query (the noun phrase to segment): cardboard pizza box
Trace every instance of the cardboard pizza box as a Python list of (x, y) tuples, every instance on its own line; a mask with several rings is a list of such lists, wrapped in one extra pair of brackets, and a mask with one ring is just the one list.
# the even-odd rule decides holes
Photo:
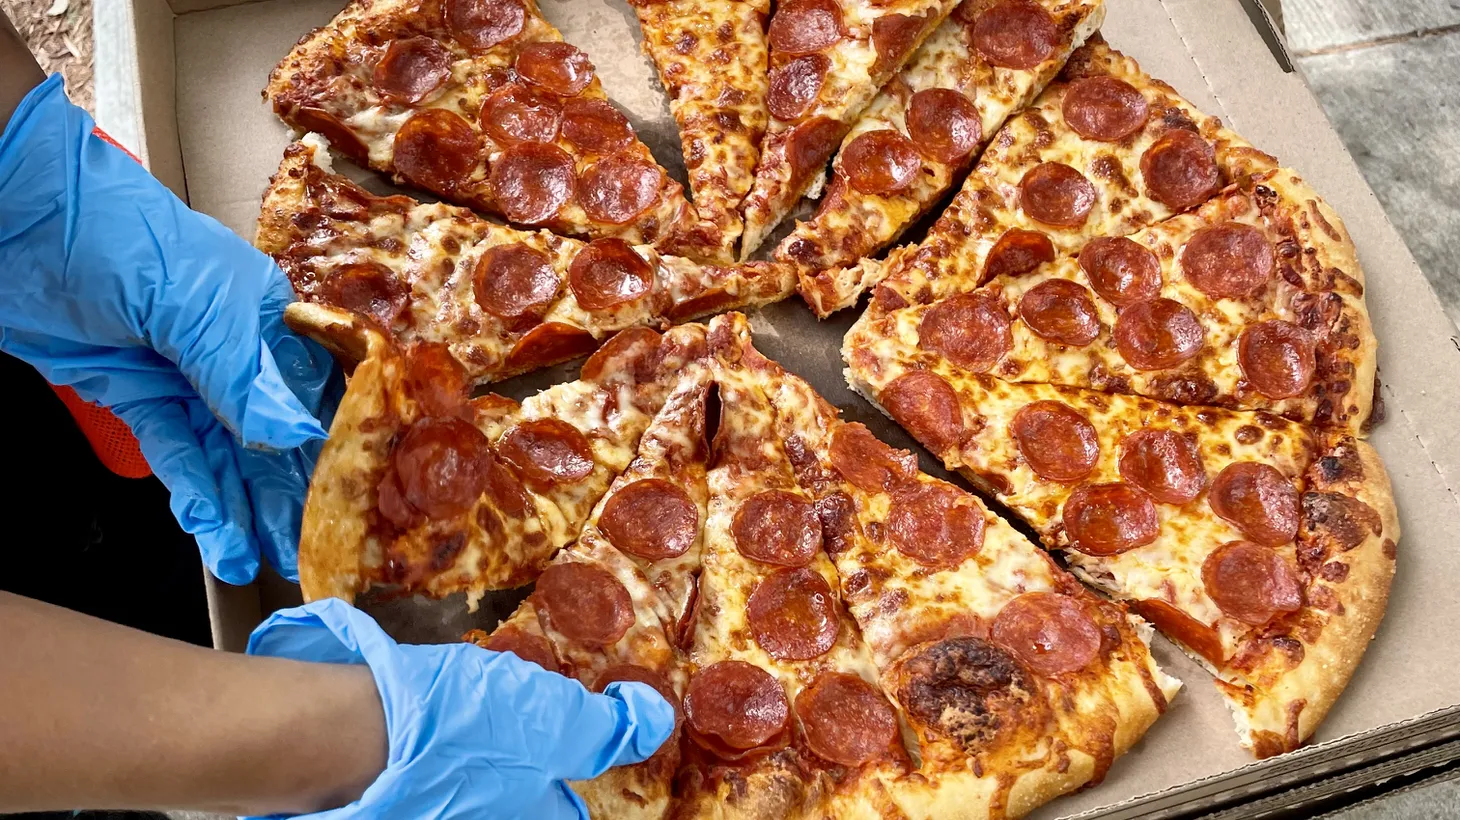
[[(1460, 403), (1460, 341), (1439, 303), (1300, 76), (1295, 73), (1257, 0), (1109, 0), (1105, 38), (1202, 108), (1301, 173), (1342, 215), (1355, 240), (1368, 281), (1368, 303), (1376, 333), (1387, 418), (1371, 435), (1393, 479), (1403, 532), (1387, 617), (1353, 680), (1307, 749), (1257, 763), (1238, 747), (1229, 713), (1203, 671), (1159, 637), (1155, 650), (1166, 669), (1188, 683), (1166, 714), (1098, 787), (1055, 801), (1036, 817), (1174, 817), (1219, 810), (1239, 816), (1312, 807), (1358, 784), (1405, 775), (1460, 755), (1460, 689), (1452, 681), (1460, 656), (1460, 551), (1453, 543), (1460, 526), (1460, 427), (1453, 422)], [(261, 194), (290, 136), (259, 96), (268, 72), (302, 34), (330, 19), (344, 0), (96, 0), (99, 124), (142, 157), (157, 176), (197, 208), (251, 239)], [(677, 132), (650, 63), (637, 47), (640, 37), (633, 12), (623, 0), (551, 0), (543, 13), (593, 58), (608, 94), (626, 108), (636, 128), (663, 164), (684, 179)], [(866, 422), (890, 443), (916, 449), (909, 438), (844, 387), (838, 349), (855, 311), (821, 324), (795, 299), (753, 314), (758, 347), (814, 384), (850, 418)], [(264, 613), (299, 602), (298, 588), (273, 576), (243, 588), (207, 580), (215, 645), (237, 652)], [(491, 627), (513, 596), (468, 615), (461, 602), (396, 601), (372, 610), (400, 639), (448, 641), (470, 626)], [(507, 384), (507, 392), (527, 393), (573, 372), (570, 366)]]

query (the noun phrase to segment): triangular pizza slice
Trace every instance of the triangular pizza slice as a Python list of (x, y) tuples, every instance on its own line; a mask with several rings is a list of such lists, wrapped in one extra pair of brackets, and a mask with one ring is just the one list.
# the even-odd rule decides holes
[(1158, 669), (1148, 647), (1149, 627), (1117, 605), (1095, 596), (971, 494), (918, 471), (915, 457), (883, 444), (862, 424), (847, 423), (805, 382), (762, 359), (749, 347), (743, 359), (765, 375), (779, 430), (801, 486), (817, 499), (825, 548), (837, 568), (842, 593), (880, 673), (881, 682), (913, 732), (917, 770), (884, 780), (894, 800), (908, 817), (1018, 817), (1061, 794), (1101, 781), (1114, 759), (1125, 753), (1159, 717), (1181, 684)]
[(648, 330), (633, 331), (607, 345), (585, 363), (580, 380), (559, 384), (518, 403), (493, 394), (471, 399), (461, 368), (443, 346), (425, 341), (404, 345), (387, 338), (368, 320), (315, 305), (301, 305), (295, 325), (356, 364), (317, 464), (304, 510), (300, 546), (300, 582), (306, 601), (332, 596), (349, 600), (372, 587), (436, 597), (465, 591), (471, 608), (486, 590), (517, 587), (533, 580), (556, 550), (573, 539), (612, 479), (632, 462), (639, 440), (683, 367), (704, 354), (703, 326), (683, 326), (662, 337)]
[(655, 64), (679, 130), (689, 185), (700, 217), (714, 226), (726, 249), (733, 249), (742, 234), (740, 207), (753, 182), (761, 140), (768, 124), (766, 21), (771, 12), (769, 0), (734, 0), (707, 4), (698, 0), (633, 0), (644, 38), (643, 47)]
[(1135, 61), (1112, 49), (1097, 35), (1074, 52), (1057, 81), (1050, 84), (1031, 107), (1011, 117), (968, 176), (958, 194), (920, 243), (895, 248), (884, 261), (865, 260), (852, 271), (829, 274), (849, 281), (849, 287), (869, 289), (882, 282), (873, 303), (874, 311), (925, 302), (974, 286), (998, 274), (1016, 274), (1080, 248), (1093, 237), (1124, 236), (1205, 202), (1227, 185), (1276, 167), (1276, 162), (1180, 96), (1169, 85), (1144, 73)]
[(1271, 414), (1169, 404), (1145, 398), (1040, 384), (1012, 383), (958, 368), (939, 355), (892, 339), (845, 351), (850, 382), (952, 468), (1020, 514), (1080, 577), (1129, 605), (1217, 671), (1219, 687), (1232, 704), (1242, 743), (1260, 757), (1291, 750), (1309, 738), (1349, 680), (1384, 612), (1399, 530), (1387, 476), (1374, 450), (1349, 434), (1312, 431)]
[(1091, 239), (1075, 257), (1065, 256), (1027, 272), (998, 275), (976, 290), (893, 310), (857, 324), (847, 345), (865, 348), (885, 336), (942, 356), (960, 367), (1010, 381), (1067, 385), (1117, 393), (1133, 393), (1180, 403), (1266, 410), (1309, 425), (1361, 434), (1369, 418), (1375, 389), (1376, 345), (1364, 300), (1364, 278), (1351, 241), (1338, 215), (1291, 170), (1281, 169), (1253, 177), (1195, 208), (1132, 235)]
[(688, 655), (692, 671), (685, 695), (686, 733), (684, 787), (676, 811), (684, 816), (878, 818), (896, 815), (881, 780), (906, 768), (907, 759), (895, 708), (881, 690), (871, 656), (839, 598), (837, 573), (823, 546), (823, 531), (815, 498), (797, 485), (790, 460), (775, 430), (776, 417), (757, 371), (742, 365), (743, 316), (713, 320), (708, 331), (721, 408), (713, 442), (697, 616)]
[(417, 202), (405, 196), (378, 197), (333, 172), (321, 140), (308, 137), (289, 147), (264, 199), (255, 244), (277, 260), (301, 299), (350, 310), (372, 320), (402, 342), (429, 341), (447, 345), (473, 384), (492, 382), (589, 353), (607, 337), (624, 328), (665, 325), (733, 307), (777, 301), (794, 289), (795, 275), (791, 267), (768, 262), (725, 266), (698, 263), (611, 236), (586, 243), (547, 232), (515, 230), (483, 219), (464, 208)]
[[(761, 149), (753, 186), (743, 205), (744, 227), (739, 258), (744, 259), (754, 252), (803, 196), (822, 184), (825, 167), (848, 131), (885, 82), (891, 78), (956, 5), (958, 0), (901, 0), (885, 4), (854, 0), (792, 0), (778, 5), (768, 27), (769, 69), (767, 100), (770, 121)], [(1044, 11), (1030, 0), (1004, 0), (1013, 10), (1008, 25), (989, 35), (987, 41), (1012, 52), (1024, 50), (1046, 31), (1032, 20), (1043, 20)]]
[(776, 258), (801, 266), (801, 294), (820, 316), (853, 304), (862, 291), (847, 280), (821, 274), (853, 265), (890, 244), (964, 178), (971, 163), (1011, 114), (1027, 106), (1061, 69), (1072, 52), (1099, 28), (1104, 16), (1103, 0), (1040, 0), (1038, 6), (1048, 13), (1044, 26), (1057, 33), (1034, 52), (1005, 55), (995, 53), (977, 38), (990, 21), (981, 19), (1009, 13), (1000, 0), (963, 0), (879, 93), (848, 133), (833, 164), (833, 178), (814, 217), (799, 224), (776, 248)]
[(264, 94), (280, 117), (295, 128), (325, 134), (334, 148), (362, 164), (452, 201), (523, 224), (588, 238), (613, 237), (697, 258), (728, 261), (730, 249), (712, 226), (701, 222), (677, 183), (658, 165), (627, 119), (605, 96), (589, 56), (569, 43), (541, 15), (534, 0), (354, 0), (328, 24), (305, 36), (273, 71)]

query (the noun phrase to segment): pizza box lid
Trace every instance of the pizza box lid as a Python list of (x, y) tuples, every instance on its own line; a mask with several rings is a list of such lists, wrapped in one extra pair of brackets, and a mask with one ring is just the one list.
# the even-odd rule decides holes
[[(1450, 536), (1460, 530), (1460, 429), (1452, 422), (1460, 400), (1460, 340), (1434, 294), (1330, 125), (1255, 0), (1109, 0), (1105, 37), (1195, 104), (1302, 174), (1344, 218), (1364, 264), (1388, 418), (1371, 435), (1393, 479), (1403, 533), (1387, 617), (1348, 688), (1307, 749), (1255, 763), (1237, 746), (1229, 714), (1203, 671), (1159, 637), (1154, 650), (1165, 668), (1188, 684), (1167, 713), (1098, 787), (1055, 801), (1036, 816), (1164, 817), (1186, 815), (1247, 800), (1306, 800), (1351, 787), (1355, 768), (1427, 759), (1460, 734), (1460, 691), (1450, 681), (1460, 662), (1460, 555)], [(267, 73), (300, 36), (338, 12), (342, 0), (96, 0), (98, 120), (103, 128), (134, 151), (180, 196), (251, 239), (261, 195), (290, 135), (259, 97)], [(649, 59), (636, 47), (640, 37), (634, 13), (623, 0), (547, 0), (542, 12), (593, 58), (608, 94), (621, 105), (664, 166), (684, 180), (678, 135)], [(849, 418), (865, 422), (889, 443), (918, 450), (912, 440), (844, 386), (838, 348), (855, 310), (819, 323), (794, 299), (751, 315), (759, 348), (811, 382)], [(470, 615), (459, 601), (400, 600), (371, 610), (402, 641), (450, 641), (471, 626), (489, 628), (514, 606), (521, 593), (500, 595)], [(237, 652), (264, 613), (299, 602), (298, 588), (270, 575), (246, 588), (206, 579), (215, 645)], [(574, 375), (576, 368), (560, 366), (495, 388), (522, 395)], [(381, 190), (381, 182), (341, 161), (339, 167)], [(923, 469), (942, 474), (925, 454)]]

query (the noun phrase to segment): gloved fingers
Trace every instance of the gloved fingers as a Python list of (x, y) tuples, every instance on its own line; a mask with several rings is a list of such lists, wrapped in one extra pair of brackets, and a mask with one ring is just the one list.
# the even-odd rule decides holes
[[(603, 694), (590, 693), (579, 685), (578, 697), (558, 700), (564, 715), (563, 738), (571, 737), (571, 742), (562, 742), (545, 757), (537, 761), (554, 779), (585, 780), (598, 776), (611, 767), (641, 762), (654, 754), (671, 735), (675, 724), (675, 714), (669, 703), (650, 686), (640, 683), (621, 682), (608, 685)], [(577, 685), (574, 681), (546, 672), (544, 677), (553, 677)]]
[(301, 520), (309, 482), (320, 442), (310, 441), (300, 448), (279, 452), (239, 449), (237, 453), (238, 461), (252, 507), (254, 532), (264, 556), (282, 577), (298, 583), (298, 554)]
[(181, 527), (195, 537), (206, 565), (220, 579), (233, 584), (249, 583), (256, 575), (259, 567), (259, 549), (246, 523), (253, 519), (230, 435), (197, 400), (155, 399), (116, 405), (113, 410), (131, 428), (151, 469), (170, 491), (170, 506)]

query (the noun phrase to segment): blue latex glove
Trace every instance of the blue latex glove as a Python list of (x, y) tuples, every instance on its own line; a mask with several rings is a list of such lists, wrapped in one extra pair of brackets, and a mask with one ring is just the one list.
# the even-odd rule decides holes
[(333, 366), (323, 349), (292, 334), (282, 323), (283, 308), (294, 298), (288, 281), (270, 259), (211, 218), (191, 211), (128, 155), (94, 136), (92, 118), (67, 100), (57, 74), (29, 93), (0, 137), (0, 349), (32, 364), (53, 384), (73, 386), (82, 398), (111, 407), (132, 429), (151, 468), (171, 492), (171, 508), (184, 529), (195, 536), (207, 565), (221, 580), (238, 584), (256, 577), (262, 552), (287, 578), (296, 579), (298, 530), (304, 492), (324, 430), (315, 418)]
[(594, 778), (611, 767), (647, 760), (670, 735), (676, 720), (671, 706), (649, 686), (639, 683), (612, 683), (599, 696), (577, 682), (506, 653), (491, 652), (470, 644), (398, 645), (368, 616), (335, 598), (273, 613), (250, 637), (247, 653), (318, 662), (368, 664), (384, 705), (389, 744), (388, 767), (354, 804), (309, 816), (321, 820), (404, 820), (466, 818), (589, 818), (585, 805), (563, 781)]

